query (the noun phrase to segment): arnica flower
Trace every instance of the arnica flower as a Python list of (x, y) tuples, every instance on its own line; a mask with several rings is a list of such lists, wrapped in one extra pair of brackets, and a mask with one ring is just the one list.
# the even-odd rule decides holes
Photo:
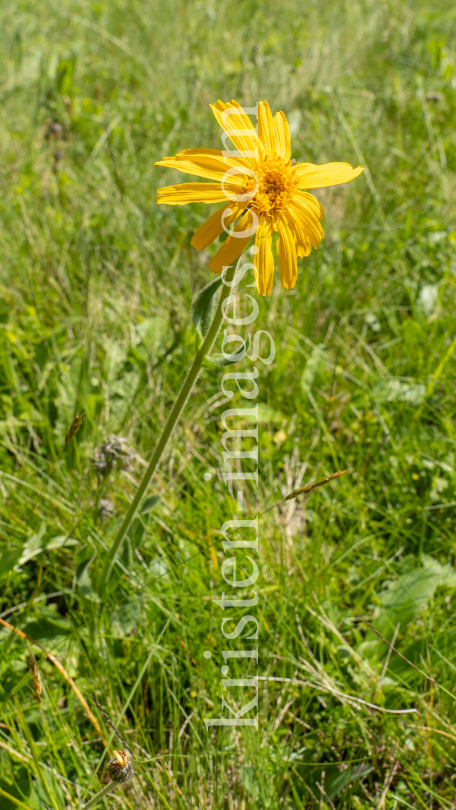
[[(279, 235), (276, 245), (280, 278), (284, 288), (293, 289), (297, 278), (297, 258), (308, 256), (312, 246), (316, 249), (324, 234), (320, 222), (325, 212), (316, 198), (305, 190), (345, 183), (355, 178), (363, 171), (363, 167), (353, 168), (347, 163), (335, 162), (319, 165), (291, 161), (290, 134), (288, 123), (283, 112), (278, 112), (273, 118), (268, 102), (258, 103), (258, 132), (241, 106), (235, 100), (228, 104), (219, 101), (210, 107), (224, 131), (222, 138), (226, 151), (204, 148), (186, 150), (173, 157), (164, 158), (156, 164), (215, 181), (207, 183), (185, 183), (158, 189), (158, 203), (176, 205), (198, 202), (226, 204), (203, 224), (193, 236), (191, 244), (199, 250), (204, 249), (231, 226), (240, 236), (229, 235), (208, 265), (213, 273), (219, 273), (237, 259), (255, 233), (253, 262), (257, 271), (257, 284), (260, 295), (269, 295), (272, 287), (274, 268), (272, 245), (274, 231)], [(236, 149), (228, 151), (225, 140), (229, 137)]]

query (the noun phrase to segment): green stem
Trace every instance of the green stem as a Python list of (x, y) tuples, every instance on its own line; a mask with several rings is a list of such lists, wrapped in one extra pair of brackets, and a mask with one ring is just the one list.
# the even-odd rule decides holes
[(96, 804), (106, 795), (114, 790), (117, 786), (116, 782), (113, 781), (108, 784), (85, 804), (81, 806), (83, 810), (88, 810)]
[[(198, 377), (204, 360), (210, 351), (218, 334), (223, 318), (222, 304), (224, 299), (223, 294), (219, 299), (213, 319), (205, 338), (196, 354), (195, 358), (188, 372), (156, 446), (149, 464), (138, 487), (132, 502), (109, 551), (107, 559), (101, 575), (98, 593), (102, 596), (115, 556), (122, 542), (126, 535), (144, 494), (159, 463), (160, 459)], [(242, 253), (236, 268), (232, 265), (226, 272), (226, 284), (234, 279), (237, 268), (242, 257)]]

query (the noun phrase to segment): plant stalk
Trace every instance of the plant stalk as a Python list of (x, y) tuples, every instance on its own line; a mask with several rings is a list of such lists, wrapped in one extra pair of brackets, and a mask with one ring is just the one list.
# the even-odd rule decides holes
[(113, 791), (117, 786), (116, 782), (113, 781), (109, 783), (85, 804), (81, 806), (81, 810), (88, 810), (96, 804), (105, 796), (109, 793)]
[[(215, 341), (223, 319), (223, 313), (222, 306), (224, 298), (223, 293), (219, 299), (213, 319), (205, 338), (197, 352), (193, 362), (187, 374), (155, 448), (150, 461), (124, 519), (109, 551), (107, 559), (101, 575), (99, 587), (99, 596), (103, 595), (104, 589), (117, 552), (126, 535), (152, 477), (155, 472), (165, 448), (177, 423), (201, 370), (204, 359), (209, 353)], [(242, 258), (242, 253), (236, 266), (228, 267), (225, 278), (227, 284), (234, 279), (237, 268)]]

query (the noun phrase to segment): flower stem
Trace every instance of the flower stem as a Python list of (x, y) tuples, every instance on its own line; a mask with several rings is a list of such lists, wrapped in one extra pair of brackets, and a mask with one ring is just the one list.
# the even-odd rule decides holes
[(81, 806), (81, 810), (88, 810), (96, 804), (105, 796), (112, 791), (117, 787), (117, 783), (113, 781), (109, 783), (85, 804)]
[[(200, 372), (204, 360), (210, 351), (218, 334), (223, 318), (222, 304), (225, 297), (221, 296), (216, 307), (213, 319), (205, 338), (200, 347), (187, 374), (155, 448), (151, 459), (128, 510), (111, 547), (104, 567), (101, 576), (98, 593), (102, 596), (116, 554), (122, 542), (126, 535), (144, 494), (157, 467), (164, 450), (181, 414)], [(241, 254), (238, 265), (229, 267), (226, 273), (225, 280), (227, 284), (233, 280), (243, 254)]]

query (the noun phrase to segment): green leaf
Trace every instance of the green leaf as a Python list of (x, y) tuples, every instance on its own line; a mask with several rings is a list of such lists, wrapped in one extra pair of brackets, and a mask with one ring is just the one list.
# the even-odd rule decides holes
[(238, 362), (238, 359), (228, 359), (222, 354), (218, 353), (211, 356), (207, 356), (205, 359), (212, 364), (220, 367), (227, 366), (234, 363)]
[(401, 627), (405, 630), (407, 625), (427, 604), (434, 596), (436, 591), (439, 586), (455, 588), (456, 584), (456, 574), (451, 565), (443, 565), (430, 556), (423, 555), (421, 559), (423, 565), (398, 578), (390, 588), (380, 593), (379, 598), (381, 605), (379, 613), (374, 623), (376, 628), (387, 638), (391, 638), (397, 623), (401, 622)]
[(35, 640), (42, 639), (54, 639), (60, 636), (68, 635), (71, 631), (71, 625), (68, 619), (61, 617), (57, 610), (57, 605), (54, 603), (49, 606), (40, 606), (35, 616), (28, 619), (22, 627), (25, 633), (30, 636)]
[(226, 355), (219, 353), (206, 357), (205, 361), (220, 367), (227, 366), (239, 362), (244, 357), (250, 346), (250, 335), (247, 338), (247, 344), (244, 350), (243, 346), (238, 352)]
[(214, 308), (214, 297), (222, 283), (222, 278), (218, 277), (212, 281), (197, 295), (192, 304), (191, 308), (192, 320), (198, 331), (201, 336), (205, 337), (209, 329), (212, 320)]
[(48, 551), (67, 547), (71, 547), (79, 544), (79, 541), (66, 535), (60, 535), (51, 539), (46, 545), (45, 550)]
[(96, 551), (89, 543), (81, 548), (75, 555), (76, 572), (76, 576), (81, 595), (90, 601), (97, 602), (99, 598), (93, 586), (89, 571), (90, 566), (96, 557)]
[(13, 548), (15, 549), (5, 550), (0, 556), (0, 581), (7, 579), (10, 573), (18, 562), (19, 559), (22, 553), (22, 550), (18, 548)]
[(24, 545), (21, 556), (19, 560), (19, 565), (22, 565), (26, 562), (42, 552), (44, 548), (44, 538), (46, 531), (46, 523), (42, 521), (38, 532), (30, 536)]
[(152, 495), (146, 499), (141, 509), (141, 514), (147, 514), (159, 503), (161, 499), (159, 495)]
[(147, 376), (147, 365), (146, 358), (136, 348), (130, 347), (129, 349), (127, 358), (129, 362), (136, 366), (146, 380)]
[(362, 764), (354, 768), (350, 768), (342, 773), (332, 773), (325, 784), (325, 788), (329, 799), (333, 799), (344, 790), (349, 783), (361, 779), (365, 777), (374, 770), (373, 766), (366, 764)]

